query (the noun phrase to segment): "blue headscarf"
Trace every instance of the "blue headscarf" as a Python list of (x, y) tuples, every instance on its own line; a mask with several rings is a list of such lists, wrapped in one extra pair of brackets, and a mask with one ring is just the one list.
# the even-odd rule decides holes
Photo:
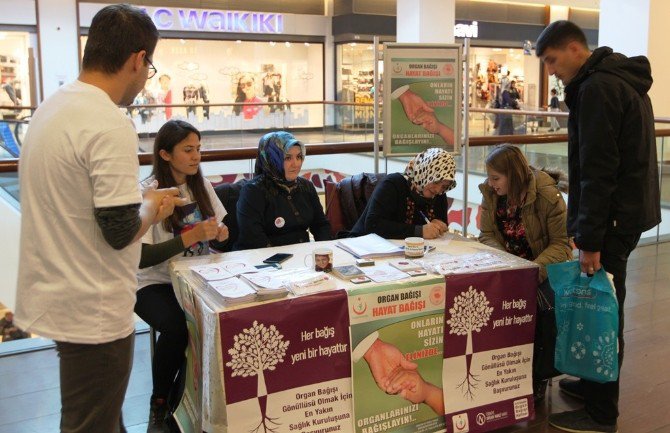
[(255, 175), (263, 174), (266, 177), (281, 185), (293, 185), (295, 182), (288, 182), (285, 177), (284, 166), (284, 159), (290, 148), (294, 146), (300, 146), (301, 152), (304, 158), (306, 153), (304, 144), (295, 138), (292, 134), (285, 131), (278, 131), (265, 134), (259, 141), (258, 154), (255, 165)]

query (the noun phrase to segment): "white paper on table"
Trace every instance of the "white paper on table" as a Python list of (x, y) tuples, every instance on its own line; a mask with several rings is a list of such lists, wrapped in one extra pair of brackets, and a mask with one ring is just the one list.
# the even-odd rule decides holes
[(401, 271), (387, 264), (375, 265), (377, 266), (365, 267), (360, 269), (365, 273), (366, 276), (375, 282), (380, 283), (384, 282), (395, 281), (405, 279), (411, 277), (406, 273)]
[(228, 279), (208, 282), (208, 285), (223, 297), (232, 300), (242, 298), (252, 300), (255, 298), (256, 292), (253, 288), (243, 281), (237, 278), (230, 278)]
[(222, 267), (220, 263), (208, 263), (206, 264), (190, 266), (190, 270), (194, 272), (196, 276), (200, 278), (206, 282), (226, 279), (235, 276)]
[(453, 256), (448, 254), (439, 254), (423, 260), (424, 267), (442, 275), (454, 274), (488, 270), (509, 267), (502, 259), (490, 253), (479, 252), (474, 254)]
[(236, 276), (247, 273), (254, 273), (260, 271), (256, 267), (244, 262), (230, 261), (218, 262), (217, 265), (218, 265), (232, 275)]
[(336, 283), (333, 277), (323, 272), (319, 272), (311, 270), (307, 270), (293, 274), (289, 277), (288, 284), (292, 292), (296, 295), (304, 295), (326, 291), (332, 290), (336, 289)]
[(256, 286), (258, 292), (261, 293), (265, 291), (287, 290), (289, 280), (291, 275), (306, 269), (307, 268), (301, 268), (297, 269), (283, 269), (279, 270), (275, 269), (264, 270), (259, 272), (242, 274), (242, 277), (251, 283)]

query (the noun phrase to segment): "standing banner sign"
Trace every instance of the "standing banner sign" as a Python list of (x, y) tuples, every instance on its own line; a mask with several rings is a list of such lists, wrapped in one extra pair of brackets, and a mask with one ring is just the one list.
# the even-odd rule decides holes
[(537, 268), (523, 269), (447, 276), (446, 285), (443, 381), (445, 397), (445, 420), (449, 432), (487, 432), (531, 418), (534, 413), (532, 393), (532, 361), (536, 306)]
[(227, 432), (271, 432), (276, 433), (334, 431), (350, 431), (352, 420), (351, 372), (347, 304), (347, 296), (343, 289), (324, 293), (272, 302), (220, 313), (220, 325), (227, 424)]
[(426, 44), (403, 44), (389, 43), (384, 45), (384, 114), (384, 155), (414, 155), (428, 148), (436, 147), (459, 153), (461, 144), (462, 66), (462, 50), (460, 45)]
[(444, 323), (444, 277), (416, 282), (407, 282), (349, 290), (349, 314), (351, 322), (352, 364), (352, 385), (354, 397), (354, 433), (418, 433), (444, 431), (442, 379), (442, 354)]

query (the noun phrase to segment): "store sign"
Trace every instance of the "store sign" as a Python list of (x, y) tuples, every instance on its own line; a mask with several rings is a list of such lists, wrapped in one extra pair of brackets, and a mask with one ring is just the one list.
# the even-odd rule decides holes
[(478, 38), (478, 21), (472, 21), (471, 24), (461, 23), (456, 23), (454, 29), (454, 33), (455, 37), (462, 38)]
[(150, 8), (143, 8), (152, 19), (158, 29), (163, 30), (220, 32), (243, 33), (280, 34), (284, 32), (284, 18), (282, 14), (255, 12), (228, 11), (180, 8)]

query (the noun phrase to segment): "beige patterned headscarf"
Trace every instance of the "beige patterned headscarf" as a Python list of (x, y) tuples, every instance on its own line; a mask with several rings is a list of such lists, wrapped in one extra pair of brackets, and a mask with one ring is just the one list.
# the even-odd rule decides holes
[(447, 190), (451, 190), (456, 186), (455, 175), (455, 161), (452, 155), (444, 149), (436, 148), (430, 148), (415, 156), (408, 164), (403, 175), (412, 185), (418, 191), (422, 191), (424, 187), (431, 183), (446, 180), (453, 181)]

